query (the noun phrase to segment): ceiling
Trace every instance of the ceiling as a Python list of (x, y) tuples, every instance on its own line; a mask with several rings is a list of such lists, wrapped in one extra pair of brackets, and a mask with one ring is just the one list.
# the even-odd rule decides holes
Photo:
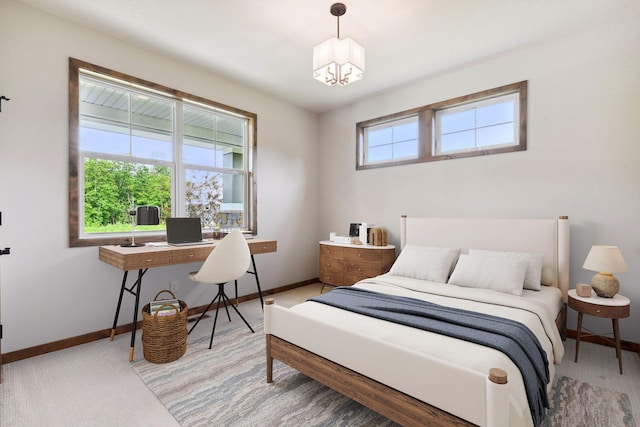
[(326, 86), (312, 78), (312, 51), (314, 46), (336, 35), (336, 19), (328, 12), (333, 0), (17, 0), (26, 4), (148, 50), (197, 66), (282, 99), (313, 112), (324, 112), (427, 76), (444, 72), (521, 46), (538, 43), (612, 19), (638, 15), (638, 0), (344, 0), (348, 11), (340, 20), (340, 37), (351, 37), (365, 48), (366, 68), (363, 79), (346, 86)]

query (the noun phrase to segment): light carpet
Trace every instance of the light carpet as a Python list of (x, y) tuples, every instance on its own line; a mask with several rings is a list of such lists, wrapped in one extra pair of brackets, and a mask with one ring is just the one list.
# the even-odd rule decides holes
[[(208, 349), (209, 335), (194, 339), (190, 337), (186, 354), (176, 361), (165, 364), (153, 364), (143, 360), (135, 361), (131, 366), (182, 426), (313, 426), (392, 426), (396, 424), (361, 405), (314, 381), (278, 361), (274, 361), (274, 383), (266, 384), (265, 342), (261, 323), (253, 322), (256, 333), (251, 334), (244, 325), (216, 332), (212, 350)], [(567, 377), (557, 376), (550, 398), (551, 407), (545, 419), (545, 426), (636, 426), (628, 395), (593, 386)]]

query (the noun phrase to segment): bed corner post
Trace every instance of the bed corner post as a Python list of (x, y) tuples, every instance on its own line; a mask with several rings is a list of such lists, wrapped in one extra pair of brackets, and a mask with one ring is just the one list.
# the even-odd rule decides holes
[(486, 425), (494, 427), (508, 427), (510, 422), (509, 403), (509, 394), (507, 388), (502, 386), (508, 383), (507, 372), (499, 368), (491, 368), (486, 383), (486, 406), (487, 410), (486, 415), (487, 416)]
[(569, 253), (570, 249), (570, 235), (569, 216), (560, 216), (558, 220), (558, 288), (562, 291), (565, 304), (568, 298), (567, 294), (570, 286), (569, 279), (570, 261), (570, 257)]
[(264, 329), (266, 344), (266, 363), (267, 383), (271, 383), (273, 380), (273, 358), (271, 352), (271, 309), (276, 301), (272, 298), (265, 299), (264, 316)]
[(407, 215), (401, 215), (401, 240), (400, 249), (402, 250), (406, 244), (406, 229)]

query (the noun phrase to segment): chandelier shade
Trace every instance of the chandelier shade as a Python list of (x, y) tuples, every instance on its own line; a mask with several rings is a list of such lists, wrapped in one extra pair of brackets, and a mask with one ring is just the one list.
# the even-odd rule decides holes
[(344, 85), (354, 82), (361, 79), (365, 70), (364, 59), (364, 48), (351, 38), (339, 39), (334, 37), (314, 47), (313, 56), (313, 62), (314, 78), (323, 83), (329, 85), (339, 84)]
[(313, 54), (313, 75), (315, 79), (329, 86), (337, 84), (344, 85), (357, 81), (361, 79), (365, 70), (365, 57), (364, 48), (352, 39), (348, 38), (340, 39), (339, 26), (339, 17), (346, 12), (346, 7), (342, 4), (333, 4), (331, 11), (332, 15), (336, 16), (338, 20), (338, 26), (337, 37), (333, 37), (314, 47)]

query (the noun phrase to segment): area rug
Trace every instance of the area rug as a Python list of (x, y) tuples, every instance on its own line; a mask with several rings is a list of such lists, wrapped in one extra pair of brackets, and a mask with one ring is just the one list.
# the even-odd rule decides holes
[[(152, 364), (143, 359), (133, 362), (132, 367), (182, 426), (367, 426), (395, 426), (396, 424), (363, 406), (312, 380), (278, 361), (274, 361), (274, 383), (266, 384), (264, 341), (261, 323), (253, 322), (256, 333), (252, 334), (243, 324), (216, 331), (212, 350), (208, 350), (209, 336), (189, 337), (187, 352), (182, 358), (168, 364)], [(551, 407), (545, 419), (545, 426), (635, 426), (628, 395), (596, 387), (570, 378), (559, 376), (550, 395)]]
[(625, 427), (635, 427), (636, 425), (632, 412), (629, 396), (625, 393), (621, 393), (588, 384), (575, 379), (563, 376), (557, 376), (554, 381), (553, 389), (549, 397), (550, 407), (543, 423), (544, 427), (564, 426)]

